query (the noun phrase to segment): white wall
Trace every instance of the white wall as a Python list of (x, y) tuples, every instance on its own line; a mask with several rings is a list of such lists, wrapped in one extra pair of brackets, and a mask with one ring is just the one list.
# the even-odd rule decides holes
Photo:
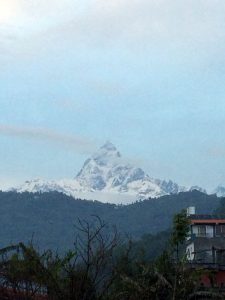
[(190, 261), (194, 260), (194, 243), (190, 243), (192, 244), (188, 245), (186, 249), (187, 259)]

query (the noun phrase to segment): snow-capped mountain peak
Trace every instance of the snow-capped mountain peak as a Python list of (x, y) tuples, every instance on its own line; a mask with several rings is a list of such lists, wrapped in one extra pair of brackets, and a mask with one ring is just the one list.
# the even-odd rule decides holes
[(106, 142), (97, 152), (93, 154), (92, 159), (94, 159), (98, 164), (102, 165), (106, 165), (110, 164), (111, 165), (117, 162), (118, 159), (121, 158), (121, 154), (120, 153), (114, 145), (110, 142)]
[(102, 146), (100, 148), (101, 151), (102, 149), (108, 152), (117, 152), (117, 150), (116, 146), (109, 141), (105, 141), (107, 142)]
[(83, 166), (74, 179), (67, 180), (52, 181), (34, 180), (28, 181), (16, 189), (19, 192), (27, 191), (32, 192), (37, 192), (58, 191), (74, 197), (99, 200), (106, 202), (123, 203), (125, 204), (137, 200), (152, 197), (156, 198), (165, 195), (175, 193), (186, 190), (184, 187), (182, 187), (170, 180), (168, 181), (152, 178), (141, 169), (132, 165), (124, 160), (118, 150), (112, 143), (108, 141), (86, 160)]
[(141, 169), (133, 166), (125, 161), (115, 146), (111, 143), (107, 142), (90, 158), (85, 162), (83, 167), (75, 178), (79, 183), (83, 187), (87, 190), (94, 192), (99, 191), (106, 193), (123, 194), (135, 196), (137, 200), (150, 197), (157, 197), (168, 194), (177, 193), (184, 190), (184, 188), (171, 181), (166, 181), (152, 178)]
[(76, 177), (75, 179), (79, 181), (81, 185), (91, 189), (92, 191), (97, 190), (108, 190), (120, 192), (127, 191), (127, 187), (128, 183), (139, 180), (142, 180), (147, 177), (143, 170), (139, 168), (135, 168), (123, 160), (120, 153), (115, 146), (111, 142), (107, 142), (90, 158), (85, 162), (83, 167)]

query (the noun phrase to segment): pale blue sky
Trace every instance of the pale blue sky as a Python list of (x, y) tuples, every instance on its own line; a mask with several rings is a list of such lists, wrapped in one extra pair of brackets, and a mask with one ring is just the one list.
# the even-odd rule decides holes
[(123, 154), (153, 177), (173, 180), (182, 185), (199, 185), (210, 190), (220, 183), (225, 184), (225, 39), (225, 0), (83, 0), (0, 0), (0, 178), (1, 187), (10, 186), (27, 179), (40, 177), (48, 179), (70, 178), (75, 176), (85, 159), (107, 140), (113, 142)]

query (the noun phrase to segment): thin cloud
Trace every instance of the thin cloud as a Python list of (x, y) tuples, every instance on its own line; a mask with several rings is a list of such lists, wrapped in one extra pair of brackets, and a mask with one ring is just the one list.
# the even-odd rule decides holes
[(79, 38), (83, 41), (87, 37), (90, 43), (102, 41), (114, 41), (119, 38), (126, 42), (131, 41), (137, 42), (137, 40), (143, 41), (145, 38), (145, 43), (150, 44), (157, 41), (160, 43), (179, 43), (200, 45), (202, 43), (210, 44), (214, 40), (224, 38), (225, 31), (223, 19), (224, 20), (225, 5), (224, 1), (218, 0), (214, 2), (208, 0), (200, 1), (190, 0), (192, 1), (168, 0), (113, 0), (99, 0), (92, 1), (86, 10), (85, 14), (81, 14), (74, 16), (73, 20), (66, 19), (64, 23), (55, 28), (55, 33), (67, 35), (71, 38)]
[(42, 1), (44, 0), (31, 1), (21, 0), (9, 0), (10, 3), (15, 3), (19, 8), (18, 13), (19, 17), (15, 19), (14, 29), (17, 29), (20, 23), (21, 29), (17, 32), (18, 36), (24, 36), (20, 43), (16, 41), (13, 47), (13, 53), (26, 56), (35, 52), (41, 54), (44, 48), (49, 54), (49, 49), (58, 45), (66, 45), (66, 43), (74, 43), (76, 48), (83, 45), (90, 47), (90, 52), (93, 47), (102, 47), (106, 45), (124, 47), (124, 46), (133, 51), (148, 48), (163, 50), (172, 48), (171, 52), (178, 51), (183, 54), (182, 59), (191, 56), (197, 57), (195, 63), (200, 59), (208, 61), (211, 56), (214, 60), (217, 57), (223, 57), (225, 42), (225, 29), (224, 22), (225, 4), (224, 0), (188, 0), (184, 1), (176, 0), (93, 0), (86, 1), (70, 0), (63, 1), (57, 0)]
[(0, 135), (11, 136), (24, 139), (37, 141), (41, 141), (57, 145), (58, 146), (66, 148), (73, 151), (76, 151), (83, 154), (92, 153), (96, 147), (95, 143), (85, 138), (79, 136), (66, 134), (57, 132), (49, 129), (43, 128), (32, 128), (20, 127), (5, 125), (0, 125)]
[[(55, 27), (55, 30), (65, 34), (67, 31), (70, 36), (74, 32), (74, 37), (86, 34), (86, 38), (95, 37), (99, 37), (103, 39), (108, 39), (122, 36), (124, 38), (150, 38), (175, 40), (196, 41), (200, 39), (200, 42), (205, 39), (209, 42), (208, 37), (220, 38), (224, 36), (224, 27), (223, 23), (225, 8), (225, 4), (223, 0), (202, 0), (198, 1), (194, 0), (187, 1), (173, 0), (100, 0), (79, 2), (74, 0), (61, 1), (57, 0), (42, 1), (8, 0), (7, 2), (13, 7), (18, 7), (17, 15), (24, 21), (23, 28), (26, 33), (35, 28), (34, 31), (43, 33), (51, 28)], [(34, 19), (38, 18), (38, 26), (33, 27)], [(15, 21), (18, 25), (19, 21), (16, 18)]]

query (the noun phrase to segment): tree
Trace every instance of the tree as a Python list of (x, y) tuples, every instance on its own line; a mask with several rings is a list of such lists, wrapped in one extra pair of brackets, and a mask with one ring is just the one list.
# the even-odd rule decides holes
[(176, 256), (176, 260), (178, 263), (179, 257), (179, 250), (180, 246), (182, 246), (186, 240), (186, 237), (187, 239), (190, 228), (190, 221), (188, 218), (185, 210), (182, 210), (182, 211), (174, 216), (173, 220), (173, 224), (172, 233), (170, 241), (172, 247), (175, 248)]
[(26, 296), (26, 299), (32, 299), (38, 294), (44, 293), (48, 295), (48, 299), (57, 300), (91, 300), (102, 299), (107, 296), (110, 287), (114, 279), (114, 252), (119, 243), (119, 237), (116, 230), (112, 233), (112, 230), (109, 231), (105, 223), (99, 218), (95, 216), (93, 224), (79, 220), (78, 228), (80, 233), (76, 238), (74, 245), (74, 249), (63, 256), (59, 256), (58, 254), (48, 250), (42, 253), (38, 252), (33, 246), (32, 243), (28, 245), (24, 245), (23, 243), (0, 250), (1, 259), (0, 260), (0, 285), (7, 290), (12, 290), (17, 294), (22, 294)]

